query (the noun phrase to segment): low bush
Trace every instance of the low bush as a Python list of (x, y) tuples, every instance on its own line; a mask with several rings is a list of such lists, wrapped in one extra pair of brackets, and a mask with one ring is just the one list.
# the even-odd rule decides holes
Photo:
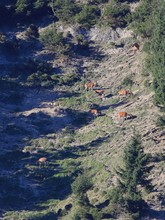
[(147, 39), (147, 42), (145, 46), (145, 50), (147, 51), (148, 55), (146, 65), (147, 66), (149, 71), (152, 72), (153, 78), (153, 87), (155, 94), (153, 101), (154, 101), (154, 104), (161, 108), (163, 111), (165, 108), (165, 73), (164, 69), (165, 57), (165, 52), (164, 48), (165, 42), (164, 34), (165, 30), (165, 2), (160, 0), (156, 1), (152, 0), (142, 0), (132, 15), (132, 25), (136, 33)]
[(57, 219), (57, 214), (55, 212), (51, 212), (46, 210), (47, 211), (40, 210), (42, 211), (37, 211), (33, 210), (35, 211), (24, 211), (20, 212), (16, 211), (10, 211), (5, 213), (5, 215), (3, 215), (3, 219), (6, 220), (10, 219), (15, 220), (15, 219), (20, 220), (24, 219), (33, 220), (50, 220), (55, 219), (53, 220)]
[(165, 125), (165, 115), (161, 116), (158, 116), (156, 123), (157, 126), (164, 127)]
[(140, 3), (139, 8), (138, 6), (132, 14), (132, 27), (136, 30), (134, 30), (136, 34), (140, 34), (145, 37), (147, 37), (151, 35), (152, 29), (152, 23), (150, 19), (153, 19), (150, 17), (153, 5), (153, 0), (142, 0)]
[(50, 29), (46, 29), (40, 36), (40, 40), (46, 48), (56, 53), (60, 54), (64, 54), (68, 52), (70, 47), (69, 44), (68, 44), (63, 36), (63, 33), (61, 32), (56, 32), (58, 31), (54, 28), (48, 28)]
[(133, 79), (132, 81), (131, 77), (125, 77), (125, 78), (122, 83), (123, 85), (128, 86), (132, 86), (133, 84)]
[(77, 43), (78, 47), (78, 49), (88, 49), (89, 47), (89, 41), (85, 39), (83, 35), (82, 34), (78, 34), (80, 35), (77, 35), (75, 39)]
[(36, 19), (48, 13), (48, 0), (27, 0), (29, 1), (23, 0), (17, 0), (15, 4), (15, 16), (16, 20), (20, 20), (19, 19), (26, 21), (26, 20), (29, 21), (29, 19), (37, 21), (36, 20)]
[(27, 60), (25, 60), (24, 64), (23, 62), (22, 70), (23, 68), (26, 73), (31, 73), (31, 74), (36, 72), (40, 72), (44, 73), (43, 72), (48, 74), (52, 74), (53, 70), (52, 66), (50, 66), (52, 65), (44, 61), (39, 61), (35, 59), (31, 59), (31, 58)]
[(130, 19), (130, 10), (129, 5), (125, 3), (123, 4), (122, 4), (115, 0), (112, 0), (106, 7), (103, 14), (103, 19), (105, 22), (107, 24), (114, 28), (120, 27), (124, 27), (129, 23)]
[(76, 22), (77, 22), (83, 26), (83, 27), (88, 28), (97, 23), (98, 20), (101, 14), (100, 10), (97, 6), (91, 5), (89, 6), (85, 5), (82, 9), (80, 13), (75, 16), (75, 18)]
[(53, 86), (54, 84), (54, 82), (49, 75), (45, 73), (37, 72), (38, 73), (34, 73), (29, 76), (28, 75), (27, 81), (27, 85), (31, 87), (40, 87), (49, 88)]
[(32, 38), (30, 37), (34, 38), (38, 38), (39, 36), (38, 27), (33, 24), (31, 24), (27, 30), (25, 34), (26, 34), (27, 37)]
[(50, 3), (49, 4), (52, 9), (53, 13), (55, 16), (56, 17), (60, 20), (66, 23), (70, 23), (73, 22), (74, 18), (75, 15), (80, 11), (80, 7), (76, 4), (74, 0), (66, 0), (60, 1), (62, 0), (57, 0), (55, 1), (50, 1)]
[(72, 85), (79, 80), (79, 77), (77, 73), (69, 73), (71, 74), (66, 74), (60, 77), (59, 80), (59, 84), (64, 85), (70, 85), (71, 86)]
[(92, 185), (91, 179), (90, 177), (84, 174), (83, 175), (79, 175), (72, 184), (72, 190), (75, 195), (79, 197), (80, 196), (86, 193), (88, 189), (89, 190), (92, 187), (93, 183)]

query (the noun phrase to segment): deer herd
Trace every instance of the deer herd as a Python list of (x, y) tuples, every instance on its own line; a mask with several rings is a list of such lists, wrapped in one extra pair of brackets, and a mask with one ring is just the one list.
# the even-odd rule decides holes
[[(94, 90), (95, 93), (98, 94), (98, 95), (102, 101), (105, 100), (106, 96), (105, 95), (105, 90), (103, 89), (96, 89), (94, 88), (98, 86), (98, 83), (96, 82), (89, 82), (85, 84), (85, 91)], [(121, 89), (118, 93), (119, 97), (128, 96), (128, 95), (132, 95), (134, 94), (130, 91), (123, 89)], [(121, 118), (125, 120), (126, 119), (130, 116), (131, 116), (133, 115), (126, 113), (128, 112), (118, 112), (118, 116), (121, 120)], [(133, 52), (134, 55), (138, 50), (139, 52), (140, 46), (138, 43), (134, 43), (131, 47), (130, 51), (134, 51)], [(101, 111), (97, 109), (90, 109), (89, 112), (90, 113), (94, 116), (97, 117), (95, 116), (99, 116), (101, 115)]]
[[(95, 93), (100, 97), (102, 101), (105, 100), (105, 90), (103, 89), (96, 89), (94, 88), (98, 86), (98, 83), (96, 82), (90, 82), (86, 83), (84, 87), (85, 87), (85, 91), (94, 90)], [(48, 161), (49, 160), (45, 157), (42, 157), (37, 160), (37, 165), (38, 163), (39, 167), (46, 166), (49, 164)], [(131, 114), (126, 113), (128, 112), (123, 111), (119, 112), (118, 113), (118, 118), (121, 119), (125, 120), (126, 118), (134, 116)], [(132, 95), (134, 94), (130, 91), (123, 89), (122, 89), (118, 92), (118, 96), (120, 97), (125, 96)], [(99, 116), (101, 115), (101, 111), (97, 109), (93, 108), (94, 109), (90, 109), (89, 112), (91, 114), (95, 117)], [(136, 44), (133, 44), (131, 49), (129, 50), (133, 51), (134, 54), (138, 51), (140, 47), (138, 43), (134, 43)], [(69, 61), (63, 58), (62, 63), (67, 62)]]
[[(87, 83), (86, 83), (84, 87), (85, 87), (85, 91), (93, 90), (95, 93), (99, 95), (102, 100), (106, 99), (105, 98), (105, 90), (103, 89), (95, 89), (96, 84), (98, 87), (98, 83), (94, 82), (89, 82)], [(122, 112), (118, 112), (118, 118), (120, 119), (124, 119), (122, 120), (128, 119), (129, 116), (129, 119), (132, 115), (133, 117), (133, 115), (126, 113), (128, 112), (120, 111)], [(120, 89), (122, 90), (119, 90), (118, 95), (120, 97), (125, 96), (132, 95), (134, 94), (130, 91), (124, 89)], [(89, 113), (90, 113), (95, 117), (99, 116), (101, 115), (101, 111), (97, 109), (93, 109), (95, 108), (91, 109), (90, 108)]]

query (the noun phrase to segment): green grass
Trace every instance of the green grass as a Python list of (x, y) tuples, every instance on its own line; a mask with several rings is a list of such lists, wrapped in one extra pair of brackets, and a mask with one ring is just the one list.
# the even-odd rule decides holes
[(88, 103), (86, 101), (86, 97), (83, 95), (82, 95), (78, 97), (74, 96), (70, 97), (60, 98), (57, 100), (60, 104), (66, 108), (77, 110), (83, 109), (82, 110), (88, 109)]
[(79, 133), (81, 134), (76, 134), (76, 137), (75, 138), (77, 142), (82, 143), (84, 143), (88, 142), (86, 143), (92, 142), (90, 141), (97, 139), (95, 138), (99, 136), (104, 133), (102, 132), (98, 129), (96, 129), (94, 130), (89, 131), (89, 129), (87, 132)]
[(61, 147), (66, 147), (70, 146), (70, 145), (74, 140), (74, 135), (66, 135), (68, 136), (64, 136), (60, 138), (58, 138), (58, 141), (56, 145), (57, 146), (60, 148)]
[(52, 212), (46, 209), (47, 210), (38, 211), (40, 210), (32, 211), (23, 211), (25, 210), (21, 211), (10, 211), (5, 213), (3, 217), (4, 220), (23, 220), (21, 219), (28, 220), (48, 220), (55, 219), (53, 220), (57, 219), (57, 216), (55, 212)]

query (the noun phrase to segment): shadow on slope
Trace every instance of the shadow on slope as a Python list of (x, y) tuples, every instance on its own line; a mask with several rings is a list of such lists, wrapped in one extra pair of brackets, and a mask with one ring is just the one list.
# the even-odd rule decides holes
[[(9, 149), (4, 149), (3, 153), (0, 157), (0, 170), (3, 171), (0, 176), (1, 182), (1, 188), (3, 189), (0, 195), (1, 199), (0, 206), (3, 211), (14, 210), (14, 211), (23, 209), (28, 210), (35, 207), (38, 202), (42, 202), (51, 199), (63, 199), (71, 193), (71, 184), (73, 175), (79, 168), (74, 160), (75, 160), (80, 156), (75, 149), (67, 149), (59, 150), (52, 147), (48, 149), (43, 146), (38, 147), (37, 152), (27, 152), (23, 153), (22, 150), (31, 139), (42, 138), (51, 133), (59, 132), (71, 123), (75, 129), (89, 122), (89, 121), (83, 119), (87, 116), (85, 112), (70, 110), (68, 109), (61, 117), (51, 116), (43, 112), (32, 113), (27, 116), (23, 115), (14, 115), (10, 118), (10, 122), (5, 124), (2, 133), (10, 146)], [(48, 158), (49, 164), (48, 166), (39, 166), (36, 162), (39, 158), (44, 156)], [(64, 167), (63, 163), (68, 160), (73, 160), (71, 164)], [(35, 103), (39, 105), (39, 102)]]
[[(1, 199), (0, 202), (1, 211), (5, 212), (11, 210), (15, 211), (24, 209), (25, 210), (31, 210), (35, 208), (39, 209), (37, 204), (46, 201), (50, 199), (58, 199), (62, 200), (71, 194), (71, 186), (72, 180), (74, 176), (79, 170), (78, 163), (73, 160), (79, 156), (74, 153), (63, 150), (53, 153), (54, 152), (48, 153), (43, 150), (36, 155), (28, 153), (24, 153), (18, 150), (8, 152), (4, 155), (0, 156), (0, 169), (4, 171), (0, 174), (0, 186), (2, 190), (0, 195)], [(47, 166), (46, 164), (40, 165), (37, 163), (37, 159), (43, 155), (48, 158), (49, 163)]]

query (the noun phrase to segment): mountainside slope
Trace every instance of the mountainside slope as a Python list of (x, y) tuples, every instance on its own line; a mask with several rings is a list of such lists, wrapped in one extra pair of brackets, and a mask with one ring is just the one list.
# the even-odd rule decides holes
[[(8, 57), (1, 53), (2, 60), (1, 65), (2, 82), (1, 95), (1, 113), (0, 117), (1, 123), (1, 134), (0, 138), (2, 147), (1, 154), (1, 177), (4, 189), (0, 195), (2, 202), (0, 202), (3, 219), (42, 219), (41, 215), (48, 219), (72, 219), (78, 208), (75, 197), (71, 189), (71, 184), (78, 174), (85, 170), (93, 181), (93, 187), (87, 193), (90, 204), (96, 207), (108, 200), (109, 190), (116, 185), (116, 178), (115, 169), (118, 165), (122, 165), (122, 159), (123, 151), (130, 141), (135, 131), (141, 135), (145, 152), (151, 154), (154, 167), (150, 175), (154, 188), (153, 192), (146, 195), (145, 199), (148, 203), (150, 208), (148, 213), (149, 219), (164, 219), (164, 202), (165, 174), (163, 165), (165, 148), (164, 143), (165, 132), (157, 125), (155, 120), (161, 113), (158, 108), (154, 106), (152, 101), (153, 93), (151, 86), (152, 77), (143, 75), (143, 65), (145, 54), (142, 50), (143, 44), (140, 45), (140, 50), (135, 53), (131, 50), (131, 45), (137, 41), (131, 30), (117, 28), (114, 32), (111, 28), (100, 28), (96, 27), (84, 33), (89, 43), (89, 47), (80, 49), (80, 52), (69, 57), (64, 62), (41, 47), (37, 41), (29, 41), (26, 46), (19, 32), (15, 31), (10, 34), (17, 35), (23, 45), (27, 50), (22, 49), (18, 56)], [(58, 84), (52, 88), (29, 88), (23, 85), (19, 77), (11, 75), (13, 70), (16, 66), (25, 63), (28, 58), (35, 58), (53, 65), (56, 74), (66, 76), (75, 73), (80, 77), (77, 82), (69, 85)], [(95, 89), (104, 89), (106, 98), (100, 98), (93, 90), (85, 91), (84, 84), (90, 81), (98, 83)], [(39, 157), (48, 157), (49, 165), (41, 167), (36, 163)], [(101, 116), (95, 117), (88, 112), (92, 107), (101, 110)], [(120, 97), (117, 92), (121, 89), (126, 89), (132, 92), (132, 95)], [(125, 120), (117, 117), (120, 110), (132, 115)], [(110, 206), (106, 205), (102, 209), (105, 213)], [(71, 27), (70, 29), (75, 35), (77, 30)], [(116, 219), (126, 219), (124, 214)], [(59, 28), (66, 29), (59, 24)], [(65, 207), (70, 204), (70, 209)], [(141, 42), (142, 38), (137, 40)]]

